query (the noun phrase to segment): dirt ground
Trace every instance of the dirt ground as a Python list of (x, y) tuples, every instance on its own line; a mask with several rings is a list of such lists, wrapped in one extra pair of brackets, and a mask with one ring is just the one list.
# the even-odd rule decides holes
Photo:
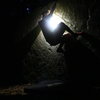
[(27, 85), (28, 86), (32, 85), (29, 83), (27, 84), (19, 85), (11, 86), (3, 88), (4, 87), (0, 88), (0, 94), (1, 96), (4, 95), (2, 96), (15, 95), (27, 95), (24, 93), (24, 89)]

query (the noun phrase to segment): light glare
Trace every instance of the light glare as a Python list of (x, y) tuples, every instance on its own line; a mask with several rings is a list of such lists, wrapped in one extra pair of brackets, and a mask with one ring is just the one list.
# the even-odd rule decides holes
[(51, 18), (49, 18), (47, 23), (49, 28), (50, 28), (51, 31), (54, 31), (58, 26), (61, 21), (62, 23), (62, 19), (58, 16), (54, 14), (53, 14)]

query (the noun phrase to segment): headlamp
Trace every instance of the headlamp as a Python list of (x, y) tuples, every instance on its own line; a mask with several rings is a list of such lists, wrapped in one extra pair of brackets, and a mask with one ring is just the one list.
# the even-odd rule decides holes
[(62, 19), (58, 16), (54, 14), (52, 16), (48, 18), (46, 22), (47, 26), (50, 31), (55, 31), (58, 27), (60, 22), (62, 22)]

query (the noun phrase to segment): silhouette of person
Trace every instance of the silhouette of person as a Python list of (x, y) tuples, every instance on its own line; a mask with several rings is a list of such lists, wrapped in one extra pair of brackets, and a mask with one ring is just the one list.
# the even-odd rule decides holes
[[(56, 6), (56, 2), (54, 2), (51, 8), (49, 9), (51, 10), (47, 10), (42, 13), (42, 16), (40, 22), (39, 20), (39, 25), (42, 30), (44, 36), (46, 40), (51, 46), (56, 46), (54, 45), (60, 44), (57, 50), (57, 52), (63, 52), (63, 49), (62, 48), (66, 40), (67, 39), (68, 39), (73, 36), (73, 37), (78, 35), (74, 33), (65, 23), (61, 22), (59, 23), (58, 28), (54, 31), (53, 32), (49, 29), (47, 27), (47, 20), (51, 17), (52, 17), (54, 11)], [(65, 31), (69, 32), (67, 33), (69, 34), (64, 34)]]
[[(52, 10), (51, 13), (49, 9), (48, 11), (45, 11), (42, 16), (42, 19), (39, 23), (39, 24), (41, 28), (43, 33), (46, 40), (51, 46), (56, 46), (54, 45), (60, 44), (57, 50), (57, 52), (63, 52), (63, 49), (62, 48), (67, 38), (70, 38), (72, 35), (75, 36), (77, 35), (64, 23), (62, 22), (59, 23), (58, 28), (58, 29), (52, 32), (53, 31), (49, 31), (51, 30), (47, 28), (47, 22), (46, 21), (52, 16), (53, 12)], [(65, 31), (69, 32), (66, 34), (64, 34)]]
[(63, 53), (64, 52), (63, 49), (62, 49), (64, 44), (68, 44), (69, 42), (73, 40), (77, 40), (77, 38), (79, 35), (83, 35), (83, 33), (81, 32), (74, 33), (68, 26), (64, 24), (65, 30), (69, 31), (68, 32), (68, 33), (62, 35), (61, 39), (60, 40), (60, 44), (57, 50), (57, 52)]

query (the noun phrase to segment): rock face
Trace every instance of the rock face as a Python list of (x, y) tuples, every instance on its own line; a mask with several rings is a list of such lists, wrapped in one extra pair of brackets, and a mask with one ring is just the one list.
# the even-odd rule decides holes
[(65, 62), (64, 59), (64, 55), (62, 54), (60, 54), (56, 52), (58, 45), (56, 46), (50, 46), (46, 41), (44, 37), (42, 32), (40, 32), (40, 33), (34, 42), (31, 48), (31, 49), (26, 56), (23, 61), (24, 65), (24, 77), (28, 79), (26, 80), (33, 81), (38, 81), (59, 79), (64, 79), (64, 72), (66, 68)]
[[(39, 74), (43, 79), (47, 79), (49, 78), (45, 76), (49, 73), (53, 79), (57, 78), (63, 74), (63, 68), (65, 67), (64, 62), (64, 60), (62, 59), (62, 55), (57, 55), (56, 51), (56, 47), (51, 47), (45, 42), (47, 41), (41, 39), (41, 34), (38, 36), (38, 35), (40, 31), (39, 27), (37, 25), (39, 20), (40, 20), (42, 12), (43, 12), (51, 7), (52, 5), (51, 1), (54, 1), (52, 0), (30, 0), (30, 2), (27, 0), (24, 1), (26, 2), (22, 2), (25, 0), (19, 0), (21, 1), (16, 3), (16, 1), (11, 4), (10, 2), (4, 3), (4, 6), (7, 6), (6, 10), (2, 8), (0, 11), (2, 12), (1, 19), (2, 33), (1, 38), (2, 44), (1, 51), (1, 56), (2, 62), (0, 66), (0, 77), (1, 81), (6, 83), (7, 81), (9, 84), (9, 81), (13, 83), (16, 79), (17, 82), (19, 80), (21, 75), (23, 75), (23, 69), (26, 68), (26, 72), (25, 73), (27, 81), (29, 78), (31, 81), (34, 76), (34, 79), (38, 76), (36, 72), (40, 69), (40, 73), (44, 73), (44, 74)], [(66, 23), (72, 30), (76, 32), (79, 31), (85, 31), (94, 36), (100, 39), (100, 28), (99, 30), (100, 24), (100, 19), (99, 21), (100, 14), (99, 5), (99, 1), (95, 0), (67, 0), (58, 0), (57, 2), (57, 6), (55, 10), (55, 13), (59, 13), (58, 14)], [(32, 69), (34, 71), (35, 75), (31, 73), (29, 73), (33, 71), (29, 71)], [(62, 72), (61, 74), (58, 66), (60, 66), (61, 72)], [(35, 68), (37, 65), (37, 63), (39, 68)], [(53, 73), (49, 71), (52, 69)], [(38, 54), (42, 55), (41, 56), (40, 58)], [(43, 66), (44, 70), (40, 67)], [(29, 77), (26, 76), (29, 74)], [(47, 65), (46, 67), (46, 63), (48, 63)], [(37, 35), (38, 37), (36, 40)], [(61, 68), (63, 65), (62, 70)], [(48, 72), (46, 73), (43, 71)], [(57, 71), (57, 73), (54, 72)], [(38, 61), (41, 60), (40, 62)]]
[(92, 33), (92, 34), (100, 39), (100, 29), (99, 31), (100, 23), (100, 19), (99, 21), (100, 15), (100, 9), (99, 2), (96, 0), (91, 4), (91, 5), (89, 9), (88, 10), (88, 18), (89, 16), (87, 23), (87, 28), (90, 33)]
[[(88, 10), (87, 6), (84, 1), (80, 0), (74, 0), (76, 1), (72, 0), (68, 1), (70, 0), (61, 0), (63, 1), (59, 0), (58, 3), (59, 1), (58, 5), (57, 10), (58, 13), (60, 9), (60, 13), (62, 16), (62, 18), (66, 20), (66, 23), (69, 23), (70, 27), (75, 31), (79, 31), (85, 28), (86, 28), (86, 22), (88, 18), (88, 15), (87, 8)], [(84, 12), (84, 16), (83, 14)]]
[(70, 28), (74, 30), (75, 32), (78, 31), (87, 31), (91, 34), (95, 36), (100, 36), (99, 32), (100, 32), (99, 28), (100, 24), (99, 19), (100, 15), (99, 12), (100, 14), (99, 2), (96, 0), (92, 0), (92, 3), (91, 0), (86, 1), (82, 0), (58, 0), (56, 11), (57, 12), (59, 13), (62, 18), (66, 21), (66, 24), (68, 24)]
[(0, 17), (1, 19), (1, 33), (2, 31), (1, 38), (1, 54), (0, 58), (2, 59), (1, 62), (2, 62), (0, 65), (0, 80), (1, 80), (0, 84), (3, 84), (14, 83), (14, 81), (18, 81), (20, 78), (23, 72), (22, 71), (23, 67), (22, 69), (23, 63), (22, 65), (21, 61), (24, 57), (24, 56), (29, 50), (33, 42), (39, 33), (40, 29), (37, 26), (39, 19), (40, 21), (41, 15), (46, 9), (50, 8), (51, 4), (51, 2), (49, 5), (49, 0), (43, 3), (42, 1), (36, 0), (29, 0), (31, 1), (23, 0), (15, 0), (12, 2), (10, 1), (5, 3), (5, 1), (0, 4), (2, 5), (0, 9), (1, 13)]
[[(57, 54), (56, 50), (57, 48), (57, 46), (53, 47), (50, 46), (45, 40), (42, 34), (43, 33), (40, 33), (37, 38), (35, 42), (33, 44), (30, 51), (28, 53), (26, 57), (23, 61), (25, 65), (24, 66), (26, 72), (25, 75), (28, 76), (29, 80), (33, 80), (36, 79), (40, 81), (41, 80), (58, 79), (63, 79), (64, 76), (66, 72), (64, 74), (65, 69), (67, 69), (67, 67), (65, 64), (64, 57), (61, 55)], [(77, 32), (78, 31), (82, 31), (89, 32), (90, 35), (96, 36), (97, 32), (97, 30), (96, 29), (94, 34), (91, 27), (94, 26), (91, 24), (95, 18), (89, 13), (93, 11), (91, 9), (93, 6), (99, 2), (93, 1), (94, 2), (89, 1), (79, 0), (58, 0), (57, 3), (56, 10), (55, 8), (55, 13), (59, 15), (73, 31)], [(80, 73), (81, 78), (86, 78), (86, 77), (91, 78), (93, 77), (89, 77), (92, 75), (93, 68), (88, 67), (93, 60), (92, 57), (94, 57), (90, 51), (92, 51), (85, 48), (87, 42), (86, 40), (85, 46), (81, 46), (81, 43), (80, 46), (76, 46), (75, 47), (77, 47), (76, 49), (73, 47), (73, 48), (71, 52), (71, 58), (72, 62), (70, 63), (73, 63), (69, 69), (71, 72), (72, 76), (74, 76), (74, 78), (79, 76)], [(32, 69), (35, 71), (29, 70), (27, 72), (27, 68)], [(86, 72), (87, 73), (86, 76), (84, 76), (84, 72)], [(79, 62), (79, 64), (76, 59), (76, 58), (76, 56)], [(80, 68), (80, 65), (81, 67), (84, 62), (83, 67)], [(88, 72), (90, 73), (90, 76), (88, 76)], [(73, 66), (77, 65), (77, 68)], [(96, 25), (94, 29), (97, 28)], [(93, 40), (91, 38), (91, 41), (95, 41)], [(84, 39), (81, 41), (84, 42)], [(73, 46), (75, 45), (74, 44), (76, 43), (73, 43)], [(87, 60), (91, 58), (91, 60)], [(66, 62), (68, 62), (69, 63), (67, 59)], [(34, 78), (34, 79), (31, 78), (35, 77)], [(92, 71), (89, 70), (91, 69)], [(90, 47), (89, 49), (91, 49)], [(85, 56), (84, 54), (85, 52)], [(33, 63), (32, 61), (33, 59)], [(59, 64), (60, 62), (60, 66)], [(84, 67), (85, 65), (86, 67)], [(88, 68), (86, 68), (87, 66)], [(85, 70), (87, 69), (87, 71)], [(37, 74), (38, 72), (38, 76)], [(77, 76), (76, 74), (77, 72)], [(99, 9), (98, 10), (99, 12)], [(97, 14), (98, 16), (98, 13)], [(88, 56), (90, 57), (87, 57)], [(82, 59), (84, 60), (81, 60)], [(94, 64), (95, 66), (95, 63)], [(29, 74), (30, 73), (32, 74)]]

